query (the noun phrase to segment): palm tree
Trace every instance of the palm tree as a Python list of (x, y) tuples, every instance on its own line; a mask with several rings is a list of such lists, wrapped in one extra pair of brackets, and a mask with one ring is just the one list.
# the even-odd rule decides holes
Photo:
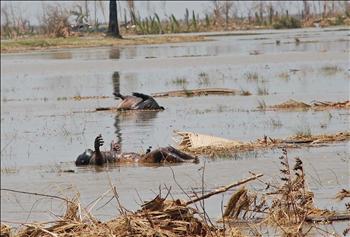
[(122, 38), (119, 31), (118, 19), (117, 12), (117, 5), (116, 0), (110, 0), (109, 9), (109, 19), (108, 34), (114, 37), (118, 38)]

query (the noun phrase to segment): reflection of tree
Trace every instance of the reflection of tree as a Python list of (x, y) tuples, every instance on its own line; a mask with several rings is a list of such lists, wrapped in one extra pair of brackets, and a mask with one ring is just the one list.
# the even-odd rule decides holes
[[(159, 111), (121, 111), (116, 114), (115, 119), (114, 125), (115, 127), (115, 132), (117, 139), (116, 143), (117, 141), (122, 147), (122, 126), (123, 122), (129, 122), (131, 121), (135, 123), (135, 126), (141, 127), (145, 127), (150, 126), (150, 125), (155, 118), (156, 118)], [(113, 92), (116, 93), (120, 93), (120, 76), (119, 72), (114, 72), (112, 76)]]
[[(118, 111), (115, 117), (115, 124), (114, 122), (116, 136), (118, 140), (117, 142), (122, 146), (122, 127), (125, 127), (125, 124), (133, 123), (138, 129), (134, 130), (134, 129), (131, 130), (126, 127), (128, 130), (127, 136), (133, 138), (133, 139), (137, 138), (138, 141), (143, 141), (143, 139), (147, 137), (147, 134), (144, 134), (144, 136), (140, 136), (140, 134), (136, 131), (148, 131), (149, 127), (152, 127), (153, 120), (157, 117), (157, 114), (162, 111)], [(129, 140), (130, 141), (125, 141), (128, 143), (133, 142)]]
[(117, 72), (114, 72), (112, 76), (113, 90), (114, 93), (120, 93), (120, 77), (119, 72), (115, 71)]
[(118, 145), (119, 143), (121, 147), (122, 143), (122, 134), (120, 126), (120, 121), (119, 114), (117, 114), (115, 118), (115, 122), (114, 125), (116, 129), (115, 131), (117, 139), (116, 143), (117, 141)]
[[(120, 93), (120, 77), (119, 72), (114, 72), (112, 76), (113, 90), (114, 93)], [(118, 113), (116, 117), (115, 116), (115, 121), (114, 125), (116, 129), (115, 132), (118, 139), (117, 142), (118, 143), (121, 145), (122, 143), (122, 134), (120, 126), (120, 121)]]
[(72, 53), (67, 51), (59, 51), (54, 53), (53, 52), (52, 57), (54, 59), (72, 59)]
[(134, 121), (136, 126), (142, 126), (140, 127), (146, 126), (148, 125), (150, 121), (157, 117), (157, 113), (162, 111), (119, 111), (116, 117), (118, 117), (118, 122), (129, 121)]
[(120, 49), (118, 47), (115, 47), (111, 48), (111, 49), (109, 53), (109, 59), (120, 59)]

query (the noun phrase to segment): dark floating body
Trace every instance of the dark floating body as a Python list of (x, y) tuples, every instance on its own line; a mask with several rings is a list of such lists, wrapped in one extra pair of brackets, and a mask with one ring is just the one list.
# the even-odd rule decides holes
[(89, 165), (102, 165), (108, 163), (126, 163), (130, 162), (149, 163), (171, 163), (194, 162), (198, 162), (198, 158), (190, 155), (178, 150), (171, 146), (159, 148), (152, 151), (150, 146), (145, 154), (140, 154), (132, 152), (126, 153), (122, 153), (119, 144), (112, 142), (110, 151), (100, 151), (100, 147), (102, 146), (104, 142), (101, 135), (96, 137), (94, 145), (95, 150), (88, 149), (83, 153), (78, 156), (75, 162), (76, 166)]
[(120, 110), (164, 110), (164, 107), (160, 106), (159, 105), (152, 96), (146, 95), (141, 93), (137, 93), (135, 92), (130, 96), (124, 96), (119, 93), (113, 93), (117, 99), (121, 98), (122, 102), (118, 105), (117, 109)]

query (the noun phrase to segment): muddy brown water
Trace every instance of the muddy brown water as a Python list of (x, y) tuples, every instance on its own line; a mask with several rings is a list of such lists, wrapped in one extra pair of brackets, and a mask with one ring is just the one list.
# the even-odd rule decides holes
[[(141, 202), (153, 198), (162, 186), (162, 193), (167, 193), (163, 185), (171, 186), (174, 198), (187, 198), (176, 184), (172, 174), (173, 169), (177, 181), (186, 192), (201, 191), (202, 167), (205, 163), (205, 192), (248, 176), (250, 171), (265, 173), (267, 179), (278, 180), (280, 150), (243, 153), (230, 157), (220, 157), (213, 160), (202, 156), (200, 164), (194, 164), (142, 166), (136, 165), (106, 167), (97, 169), (93, 167), (76, 168), (73, 161), (85, 148), (92, 148), (95, 136), (101, 133), (106, 141), (104, 148), (108, 149), (109, 142), (113, 139), (121, 142), (123, 151), (144, 151), (149, 146), (157, 147), (175, 144), (173, 140), (173, 130), (184, 130), (247, 141), (266, 136), (283, 138), (299, 131), (310, 131), (314, 134), (339, 132), (349, 130), (349, 110), (307, 111), (260, 111), (256, 109), (260, 100), (269, 105), (281, 103), (289, 99), (299, 100), (309, 103), (313, 100), (343, 101), (349, 98), (349, 33), (339, 28), (329, 29), (266, 31), (253, 35), (238, 35), (210, 36), (207, 42), (105, 48), (56, 50), (29, 53), (1, 55), (1, 187), (41, 193), (72, 196), (77, 190), (85, 206), (109, 189), (109, 177), (116, 186), (122, 203), (127, 209), (136, 210)], [(340, 189), (349, 187), (349, 142), (344, 142), (317, 148), (290, 150), (289, 158), (301, 157), (306, 167), (308, 184), (315, 193), (317, 205), (322, 208), (344, 210), (344, 202), (335, 202), (333, 198)], [(249, 90), (252, 96), (215, 96), (160, 98), (156, 100), (167, 109), (161, 112), (115, 113), (108, 111), (90, 112), (99, 107), (110, 107), (117, 104), (111, 93), (119, 87), (121, 93), (129, 94), (134, 91), (152, 93), (172, 90), (216, 87)], [(52, 213), (60, 213), (63, 209), (63, 204), (57, 201), (1, 191), (1, 221), (43, 221), (55, 218)], [(95, 206), (93, 214), (104, 221), (118, 215), (114, 200), (104, 205), (112, 195), (110, 194)], [(206, 210), (213, 219), (220, 217), (222, 198), (226, 202), (231, 192), (208, 199), (205, 203)], [(110, 98), (74, 100), (73, 96), (110, 96)], [(345, 224), (337, 223), (334, 228), (341, 233)], [(264, 188), (252, 181), (250, 187), (257, 189)], [(299, 37), (301, 43), (295, 44), (294, 37)], [(259, 79), (248, 77), (256, 73)], [(61, 172), (71, 169), (76, 172), (72, 173)], [(276, 39), (281, 41), (280, 45), (275, 44)]]

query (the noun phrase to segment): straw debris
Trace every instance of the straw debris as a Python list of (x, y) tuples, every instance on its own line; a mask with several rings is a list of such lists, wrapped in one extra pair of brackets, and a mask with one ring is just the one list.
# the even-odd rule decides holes
[[(230, 199), (222, 217), (231, 224), (237, 224), (239, 220), (246, 220), (247, 221), (258, 220), (257, 226), (267, 225), (276, 227), (277, 230), (285, 236), (305, 236), (314, 227), (316, 222), (324, 222), (340, 220), (350, 220), (350, 212), (338, 213), (324, 209), (317, 208), (314, 203), (314, 194), (307, 187), (305, 179), (305, 174), (302, 160), (296, 157), (294, 166), (290, 166), (286, 148), (282, 149), (283, 155), (279, 158), (281, 166), (280, 172), (281, 176), (280, 178), (281, 182), (278, 186), (259, 180), (267, 185), (266, 190), (258, 193), (248, 190), (244, 187), (235, 192)], [(306, 226), (310, 228), (307, 231)], [(343, 191), (340, 193), (348, 193)], [(254, 215), (249, 215), (250, 212)]]
[[(118, 202), (120, 215), (121, 216), (104, 223), (97, 220), (92, 216), (91, 212), (92, 206), (89, 210), (82, 208), (77, 196), (71, 200), (60, 199), (66, 202), (67, 206), (65, 214), (52, 224), (46, 223), (21, 223), (25, 227), (16, 229), (14, 235), (19, 237), (56, 236), (116, 236), (127, 237), (135, 236), (139, 237), (158, 236), (170, 237), (185, 236), (219, 236), (227, 236), (228, 232), (232, 236), (243, 236), (238, 228), (233, 227), (231, 228), (222, 228), (213, 224), (209, 225), (201, 216), (198, 210), (188, 205), (208, 198), (219, 193), (225, 192), (234, 187), (239, 186), (263, 176), (262, 174), (255, 174), (247, 178), (237, 181), (199, 197), (186, 201), (177, 199), (173, 200), (166, 199), (170, 192), (163, 199), (159, 194), (152, 200), (143, 204), (140, 210), (133, 212), (125, 210), (120, 204), (117, 193), (113, 193)], [(1, 223), (1, 233), (5, 235), (11, 236), (11, 227)], [(20, 193), (27, 195), (31, 193), (13, 190), (6, 190), (8, 191)], [(32, 193), (41, 196), (52, 197), (49, 195)], [(103, 196), (112, 191), (108, 190)], [(116, 192), (115, 186), (111, 188)]]
[(268, 109), (277, 110), (293, 110), (297, 109), (304, 110), (312, 109), (316, 110), (337, 109), (350, 109), (350, 102), (349, 100), (341, 102), (330, 102), (314, 101), (310, 104), (290, 99), (290, 100), (280, 104), (269, 106), (266, 107), (267, 111)]
[(350, 190), (343, 189), (337, 193), (336, 198), (336, 199), (341, 201), (345, 198), (350, 198)]

